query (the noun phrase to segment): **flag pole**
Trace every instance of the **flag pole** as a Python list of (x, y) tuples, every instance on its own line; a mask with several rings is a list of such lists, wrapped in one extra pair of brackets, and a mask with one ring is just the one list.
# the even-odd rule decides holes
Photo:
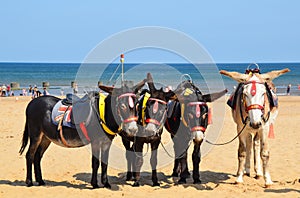
[(122, 79), (122, 85), (124, 85), (124, 54), (121, 54), (120, 56), (120, 60), (122, 67), (122, 71), (121, 75)]

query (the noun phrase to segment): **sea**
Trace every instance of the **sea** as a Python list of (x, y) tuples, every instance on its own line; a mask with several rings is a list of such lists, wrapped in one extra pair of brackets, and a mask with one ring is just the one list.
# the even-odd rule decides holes
[[(43, 90), (43, 83), (49, 83), (48, 93), (58, 96), (73, 92), (71, 85), (78, 82), (82, 82), (82, 79), (86, 78), (85, 83), (78, 83), (79, 93), (84, 94), (84, 92), (92, 90), (97, 90), (99, 82), (106, 85), (117, 87), (122, 78), (122, 67), (123, 69), (123, 80), (134, 84), (145, 78), (148, 71), (153, 74), (154, 81), (158, 88), (167, 86), (176, 87), (182, 79), (191, 79), (200, 89), (204, 93), (226, 88), (229, 90), (228, 95), (232, 92), (237, 84), (234, 80), (218, 74), (219, 70), (235, 71), (244, 73), (250, 63), (230, 63), (200, 64), (196, 65), (192, 64), (184, 63), (159, 64), (155, 63), (139, 64), (129, 63), (122, 65), (118, 63), (106, 64), (92, 64), (70, 63), (26, 63), (0, 62), (0, 86), (18, 83), (19, 88), (14, 90), (14, 95), (18, 96), (23, 94), (23, 89), (28, 90), (29, 86), (35, 86), (39, 89)], [(280, 70), (288, 67), (291, 71), (277, 78), (273, 81), (277, 89), (277, 95), (286, 95), (287, 86), (291, 83), (290, 95), (300, 96), (300, 63), (258, 63), (261, 73), (265, 73), (274, 70)]]

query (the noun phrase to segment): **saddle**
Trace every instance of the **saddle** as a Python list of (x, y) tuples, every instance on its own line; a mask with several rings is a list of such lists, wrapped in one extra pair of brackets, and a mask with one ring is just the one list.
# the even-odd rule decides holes
[(53, 124), (57, 125), (62, 124), (60, 125), (72, 128), (76, 128), (76, 125), (78, 125), (84, 122), (86, 125), (90, 122), (92, 115), (92, 102), (91, 98), (87, 95), (86, 94), (83, 98), (79, 98), (79, 97), (72, 94), (67, 94), (66, 98), (63, 99), (57, 102), (54, 107), (52, 111), (52, 116), (51, 114)]
[(66, 94), (66, 99), (65, 97), (62, 101), (62, 104), (65, 105), (69, 106), (73, 104), (73, 102), (79, 101), (81, 99), (76, 95), (72, 94), (68, 93), (70, 94)]

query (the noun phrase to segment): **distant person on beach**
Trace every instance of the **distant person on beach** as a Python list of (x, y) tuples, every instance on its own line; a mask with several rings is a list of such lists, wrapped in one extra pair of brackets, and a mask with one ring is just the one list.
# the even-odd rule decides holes
[(77, 83), (75, 83), (73, 89), (73, 93), (76, 94), (78, 93), (78, 87)]
[(43, 90), (43, 95), (49, 95), (49, 92), (48, 92), (46, 87), (44, 87)]
[(33, 89), (31, 85), (29, 85), (28, 91), (29, 95), (33, 93)]
[(33, 93), (32, 98), (33, 99), (41, 96), (42, 93), (40, 92), (36, 86), (35, 86), (32, 93)]
[(10, 85), (7, 85), (7, 95), (10, 96), (10, 93), (11, 89)]
[(23, 96), (27, 96), (27, 93), (25, 88), (22, 89), (22, 94)]
[(60, 91), (61, 96), (65, 95), (64, 94), (64, 90), (65, 89), (61, 88)]
[(290, 83), (287, 87), (287, 95), (290, 95), (291, 84)]
[(6, 95), (7, 88), (4, 83), (1, 88), (2, 92), (1, 90), (1, 96), (3, 97), (7, 96)]

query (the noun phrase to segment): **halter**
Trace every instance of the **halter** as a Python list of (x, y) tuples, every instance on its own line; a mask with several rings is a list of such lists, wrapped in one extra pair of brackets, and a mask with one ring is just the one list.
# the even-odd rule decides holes
[[(250, 110), (258, 109), (262, 111), (266, 110), (265, 109), (265, 99), (264, 101), (264, 105), (256, 104), (252, 104), (248, 106), (247, 105), (245, 101), (244, 102), (245, 110), (247, 114)], [(243, 84), (245, 85), (252, 84), (251, 90), (250, 92), (252, 96), (255, 96), (256, 92), (256, 84), (262, 84), (266, 86), (266, 83), (262, 82), (254, 81), (249, 81)], [(242, 108), (240, 106), (240, 115), (242, 119), (243, 124), (247, 124), (246, 123), (249, 118), (247, 116), (246, 119), (244, 119), (242, 111)], [(270, 115), (270, 111), (269, 111), (266, 118), (263, 116), (262, 118), (264, 122), (267, 122), (269, 119)], [(265, 98), (267, 93), (264, 94)], [(242, 97), (240, 99), (242, 102)]]
[[(149, 98), (148, 101), (155, 101), (153, 107), (153, 112), (154, 114), (157, 113), (158, 109), (158, 103), (160, 103), (164, 105), (168, 105), (166, 104), (168, 103), (160, 99), (154, 98)], [(158, 126), (159, 126), (159, 130), (161, 127), (162, 129), (163, 123), (153, 118), (148, 118), (144, 121), (147, 123), (152, 123)], [(162, 122), (165, 118), (166, 114), (166, 109), (163, 115), (162, 120)]]
[[(130, 93), (125, 93), (120, 95), (119, 97), (118, 95), (118, 100), (125, 97), (128, 97), (128, 104), (130, 108), (134, 108), (135, 105), (134, 102), (133, 98), (136, 98), (136, 95), (133, 93), (132, 93), (128, 92)], [(139, 120), (138, 119), (138, 117), (136, 116), (128, 117), (130, 118), (124, 119), (122, 118), (120, 114), (120, 116), (121, 118), (123, 123), (129, 123), (135, 121)]]
[[(256, 94), (256, 84), (261, 84), (265, 85), (266, 84), (262, 82), (252, 81), (248, 81), (250, 82), (246, 82), (245, 85), (250, 84), (252, 84), (250, 92), (252, 96), (255, 96)], [(259, 104), (252, 104), (248, 106), (246, 104), (246, 112), (251, 111), (249, 110), (257, 109), (264, 110), (264, 106), (263, 106)]]
[[(203, 106), (207, 107), (207, 104), (204, 102), (190, 102), (186, 105), (189, 106), (196, 106), (196, 116), (198, 119), (201, 115), (201, 111), (200, 107)], [(202, 126), (196, 126), (192, 128), (191, 127), (191, 132), (200, 131), (198, 130), (205, 132), (206, 130), (206, 128)], [(188, 127), (188, 125), (185, 119), (184, 118), (184, 104), (182, 104), (182, 120), (185, 126)]]

